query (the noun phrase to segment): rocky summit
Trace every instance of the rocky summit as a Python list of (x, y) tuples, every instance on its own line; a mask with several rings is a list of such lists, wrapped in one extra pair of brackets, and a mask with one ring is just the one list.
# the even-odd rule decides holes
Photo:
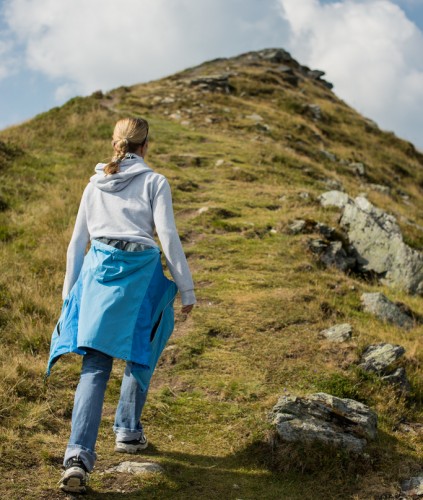
[(63, 105), (0, 132), (0, 324), (2, 343), (0, 354), (0, 460), (2, 498), (59, 498), (57, 490), (63, 451), (69, 434), (74, 392), (82, 360), (75, 354), (54, 367), (50, 380), (43, 382), (50, 338), (62, 306), (61, 294), (68, 246), (81, 196), (97, 162), (110, 160), (112, 131), (117, 118), (142, 116), (150, 122), (150, 142), (147, 164), (170, 180), (176, 223), (195, 280), (198, 303), (188, 318), (180, 312), (180, 300), (175, 301), (175, 330), (155, 370), (141, 422), (150, 443), (145, 455), (127, 461), (114, 454), (113, 421), (124, 363), (116, 359), (107, 391), (97, 448), (98, 459), (87, 497), (185, 499), (245, 498), (252, 499), (301, 498), (400, 498), (420, 492), (423, 451), (419, 423), (423, 418), (423, 347), (422, 260), (423, 238), (423, 154), (411, 144), (384, 130), (339, 99), (320, 68), (308, 68), (282, 48), (272, 48), (209, 61), (159, 80), (73, 98)]

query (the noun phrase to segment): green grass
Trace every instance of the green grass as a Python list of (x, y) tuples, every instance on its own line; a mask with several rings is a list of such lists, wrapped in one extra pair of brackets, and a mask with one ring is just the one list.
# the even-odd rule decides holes
[[(352, 197), (363, 191), (362, 179), (350, 173), (344, 165), (323, 159), (322, 148), (347, 161), (362, 161), (368, 169), (368, 181), (389, 184), (410, 194), (411, 207), (393, 190), (391, 197), (371, 190), (368, 199), (398, 217), (407, 243), (417, 248), (421, 242), (421, 231), (400, 219), (423, 225), (422, 162), (408, 143), (372, 127), (357, 113), (320, 85), (305, 80), (297, 90), (267, 72), (268, 66), (250, 66), (237, 59), (212, 63), (160, 81), (72, 100), (17, 127), (0, 132), (0, 234), (1, 238), (0, 325), (3, 348), (0, 354), (0, 442), (2, 475), (1, 496), (12, 498), (63, 498), (56, 485), (62, 456), (69, 433), (74, 390), (78, 379), (80, 358), (72, 355), (60, 361), (45, 385), (43, 379), (51, 334), (60, 311), (66, 251), (82, 191), (97, 162), (110, 157), (110, 138), (115, 120), (120, 116), (141, 114), (149, 120), (152, 137), (148, 162), (171, 182), (177, 224), (197, 287), (198, 304), (187, 321), (178, 314), (175, 331), (155, 373), (143, 419), (151, 445), (142, 459), (158, 461), (166, 473), (139, 478), (113, 475), (103, 472), (124, 458), (113, 454), (112, 424), (124, 364), (117, 360), (108, 389), (98, 443), (99, 458), (88, 498), (241, 498), (245, 499), (386, 498), (398, 492), (399, 482), (419, 471), (423, 452), (417, 436), (396, 429), (401, 420), (416, 422), (423, 418), (422, 326), (406, 331), (385, 325), (360, 309), (360, 294), (366, 291), (381, 291), (423, 315), (421, 299), (320, 266), (307, 248), (308, 235), (288, 235), (287, 226), (296, 218), (315, 220), (336, 227), (340, 212), (321, 208), (315, 198), (326, 189), (325, 179), (339, 179)], [(368, 448), (368, 457), (355, 461), (345, 454), (321, 447), (298, 447), (276, 443), (267, 415), (281, 394), (303, 395), (320, 391), (365, 402), (379, 414), (379, 436)], [(412, 388), (409, 399), (397, 394), (392, 386), (357, 369), (359, 352), (370, 343), (382, 341), (398, 343), (406, 348), (405, 364)], [(188, 77), (227, 70), (234, 71), (234, 94), (204, 93), (180, 82)], [(332, 324), (349, 321), (353, 327), (352, 341), (337, 345), (319, 339), (316, 333)], [(306, 104), (319, 104), (324, 120), (315, 123), (304, 111)], [(271, 131), (265, 132), (245, 117), (253, 113), (261, 115)], [(157, 98), (174, 94), (175, 103), (164, 105)], [(168, 117), (179, 109), (186, 125)]]

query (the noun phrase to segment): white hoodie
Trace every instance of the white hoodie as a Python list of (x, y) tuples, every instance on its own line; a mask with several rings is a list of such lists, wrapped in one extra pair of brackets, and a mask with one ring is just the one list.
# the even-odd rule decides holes
[(156, 229), (170, 272), (181, 294), (182, 305), (195, 304), (194, 286), (191, 275), (175, 224), (169, 183), (164, 176), (155, 172), (145, 163), (143, 158), (134, 154), (129, 154), (122, 162), (118, 173), (106, 176), (103, 171), (105, 164), (101, 163), (95, 167), (96, 174), (92, 176), (83, 193), (72, 237), (67, 252), (67, 267), (62, 296), (64, 300), (78, 278), (82, 266), (87, 245), (90, 240), (101, 237), (141, 243), (150, 246), (158, 246), (154, 238), (154, 227)]

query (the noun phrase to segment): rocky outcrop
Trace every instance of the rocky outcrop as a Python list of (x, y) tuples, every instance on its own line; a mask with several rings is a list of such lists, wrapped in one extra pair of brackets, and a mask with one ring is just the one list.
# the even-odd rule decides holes
[(333, 84), (323, 79), (325, 72), (317, 69), (313, 70), (306, 66), (301, 65), (293, 58), (289, 52), (281, 48), (270, 48), (239, 55), (237, 59), (245, 59), (253, 64), (256, 64), (261, 61), (266, 61), (275, 64), (283, 65), (277, 68), (281, 73), (285, 73), (287, 81), (295, 86), (297, 85), (300, 80), (309, 79), (313, 80), (325, 87), (329, 89), (333, 89)]
[(365, 271), (372, 271), (378, 274), (383, 284), (400, 288), (409, 293), (423, 295), (423, 254), (411, 248), (403, 242), (401, 231), (396, 221), (395, 217), (374, 206), (364, 197), (359, 196), (345, 205), (340, 222), (341, 227), (347, 230), (349, 240), (357, 252), (357, 261), (359, 268)]
[(347, 323), (335, 325), (327, 329), (320, 331), (318, 335), (319, 337), (323, 337), (333, 342), (342, 342), (350, 339), (352, 335), (352, 329), (351, 325)]
[(324, 393), (316, 393), (305, 397), (287, 396), (282, 396), (272, 410), (271, 419), (277, 433), (283, 441), (292, 442), (320, 442), (337, 447), (343, 448), (354, 453), (362, 453), (368, 441), (374, 439), (377, 434), (377, 415), (367, 406), (352, 399), (340, 398)]
[(371, 204), (365, 197), (359, 196), (353, 199), (343, 192), (334, 190), (319, 195), (319, 200), (322, 206), (333, 206), (344, 209), (339, 222), (342, 229), (345, 231), (351, 248), (342, 247), (349, 257), (355, 259), (355, 265), (342, 265), (337, 267), (341, 269), (353, 269), (358, 273), (375, 275), (379, 278), (382, 284), (399, 288), (411, 294), (423, 295), (423, 253), (413, 249), (404, 243), (400, 228), (394, 216), (387, 213)]
[(402, 311), (399, 306), (391, 301), (383, 294), (379, 292), (373, 293), (364, 293), (361, 297), (361, 301), (363, 305), (363, 309), (367, 312), (370, 312), (383, 321), (391, 323), (404, 328), (409, 328), (413, 327), (413, 319), (409, 315)]
[(222, 74), (214, 75), (208, 75), (200, 76), (194, 79), (190, 80), (190, 84), (198, 87), (203, 90), (212, 91), (218, 91), (228, 93), (233, 92), (234, 88), (229, 82), (230, 75), (226, 73)]

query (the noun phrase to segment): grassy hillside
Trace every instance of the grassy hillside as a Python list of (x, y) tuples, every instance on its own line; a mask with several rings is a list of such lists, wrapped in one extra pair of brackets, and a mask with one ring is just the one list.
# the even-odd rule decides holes
[[(0, 435), (2, 479), (0, 493), (3, 498), (63, 498), (57, 487), (59, 469), (69, 432), (74, 390), (78, 380), (81, 358), (71, 355), (59, 361), (46, 385), (43, 381), (51, 334), (60, 311), (66, 252), (81, 194), (97, 162), (111, 157), (110, 140), (114, 123), (121, 116), (143, 116), (149, 120), (152, 138), (147, 162), (171, 182), (177, 223), (197, 286), (198, 306), (187, 320), (178, 313), (175, 332), (154, 376), (143, 420), (151, 445), (144, 456), (163, 465), (165, 474), (140, 479), (101, 473), (124, 458), (113, 453), (112, 426), (123, 364), (116, 360), (108, 389), (97, 449), (99, 459), (91, 483), (93, 490), (86, 498), (232, 499), (396, 498), (399, 482), (421, 471), (423, 452), (420, 435), (403, 431), (400, 422), (418, 422), (423, 418), (422, 326), (407, 331), (384, 324), (360, 309), (360, 294), (380, 290), (392, 300), (404, 302), (417, 313), (423, 314), (422, 299), (321, 266), (307, 249), (308, 234), (290, 235), (286, 227), (296, 218), (310, 218), (336, 227), (339, 210), (321, 208), (315, 198), (331, 187), (327, 180), (340, 181), (351, 197), (366, 191), (371, 202), (396, 216), (409, 246), (423, 248), (423, 156), (410, 144), (384, 131), (346, 105), (325, 84), (304, 75), (296, 84), (277, 64), (251, 53), (237, 58), (213, 61), (162, 80), (72, 100), (21, 125), (0, 132), (0, 233), (1, 237), (0, 322), (2, 346), (0, 353)], [(360, 400), (372, 407), (379, 415), (379, 434), (361, 463), (346, 456), (287, 448), (275, 450), (266, 416), (281, 394), (302, 395), (319, 391)], [(359, 371), (354, 364), (365, 345), (380, 341), (398, 343), (406, 348), (405, 363), (412, 388), (409, 398), (398, 396), (393, 387)], [(338, 322), (348, 322), (354, 327), (352, 341), (335, 346), (317, 338), (317, 332)], [(228, 72), (228, 90), (207, 91), (191, 79)], [(358, 161), (365, 165), (365, 176), (358, 175), (347, 165)], [(372, 184), (389, 185), (390, 194), (379, 192)], [(321, 116), (317, 116), (310, 105), (319, 105)]]

